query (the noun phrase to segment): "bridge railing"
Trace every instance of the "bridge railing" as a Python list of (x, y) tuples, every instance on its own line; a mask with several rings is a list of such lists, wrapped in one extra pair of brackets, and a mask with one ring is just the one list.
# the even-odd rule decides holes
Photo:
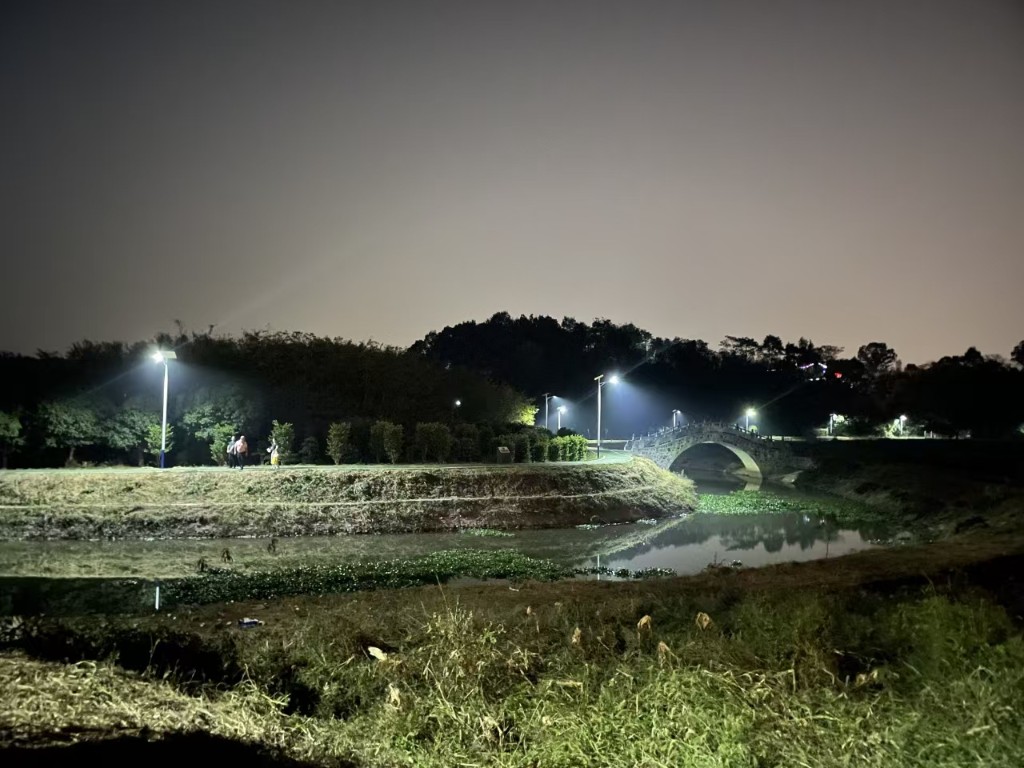
[(730, 433), (736, 437), (742, 439), (760, 442), (775, 442), (774, 436), (767, 436), (748, 430), (736, 424), (730, 424), (722, 422), (706, 421), (702, 422), (693, 422), (675, 427), (666, 427), (628, 440), (624, 446), (625, 450), (635, 451), (664, 444), (673, 441), (683, 435), (696, 432), (717, 431)]

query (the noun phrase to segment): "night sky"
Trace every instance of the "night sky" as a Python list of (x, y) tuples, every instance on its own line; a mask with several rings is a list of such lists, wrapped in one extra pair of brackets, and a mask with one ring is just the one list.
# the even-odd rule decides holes
[(1006, 355), (1024, 333), (1024, 4), (1016, 0), (716, 1), (288, 2), (50, 2), (6, 0), (0, 7), (0, 243), (3, 255), (0, 350), (64, 350), (76, 339), (139, 341), (182, 321), (187, 328), (299, 330), (405, 346), (433, 329), (503, 311), (631, 322), (660, 336), (701, 338), (714, 345), (725, 335), (808, 337), (855, 352), (866, 341), (886, 341), (908, 362), (925, 362), (969, 347)]

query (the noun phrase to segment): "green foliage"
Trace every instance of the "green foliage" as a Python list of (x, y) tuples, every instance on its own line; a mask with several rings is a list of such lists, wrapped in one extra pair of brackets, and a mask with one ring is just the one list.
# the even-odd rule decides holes
[(386, 421), (377, 421), (370, 428), (369, 444), (370, 452), (375, 462), (380, 464), (384, 459), (393, 464), (397, 463), (402, 457), (404, 434), (403, 426)]
[(887, 513), (858, 502), (835, 497), (816, 499), (802, 496), (796, 497), (777, 496), (759, 491), (740, 490), (725, 494), (700, 494), (698, 512), (712, 514), (802, 514), (816, 519), (854, 522), (889, 519)]
[(275, 419), (272, 423), (271, 438), (277, 443), (281, 464), (289, 463), (293, 462), (295, 457), (293, 451), (295, 439), (295, 432), (293, 423), (282, 423)]
[(227, 464), (227, 447), (229, 442), (233, 436), (238, 437), (238, 430), (234, 425), (227, 423), (221, 423), (213, 426), (209, 431), (211, 441), (210, 446), (210, 454), (215, 464), (222, 465)]
[(431, 423), (417, 423), (415, 428), (414, 441), (415, 450), (421, 461), (435, 460), (439, 463), (446, 461), (450, 454), (452, 446), (452, 435), (447, 425), (437, 422)]
[(544, 462), (548, 461), (549, 453), (550, 435), (546, 430), (538, 429), (534, 431), (530, 449), (531, 462)]
[(587, 458), (588, 450), (587, 440), (582, 435), (570, 434), (553, 438), (549, 444), (549, 456), (552, 461), (582, 461)]
[(465, 528), (458, 531), (464, 535), (487, 538), (513, 538), (517, 535), (511, 532), (486, 528)]
[(252, 572), (221, 571), (191, 578), (167, 581), (167, 605), (195, 604), (233, 600), (268, 599), (291, 595), (357, 591), (370, 589), (407, 587), (448, 581), (453, 578), (468, 577), (482, 579), (493, 578), (553, 580), (567, 576), (573, 572), (549, 561), (532, 558), (510, 549), (491, 551), (465, 550), (448, 550), (408, 559), (370, 561), (327, 566), (315, 565), (270, 571)]
[(310, 435), (305, 438), (302, 443), (299, 450), (299, 458), (302, 464), (315, 464), (319, 463), (321, 456), (319, 442), (315, 436)]
[(508, 419), (508, 423), (523, 425), (532, 425), (535, 423), (536, 415), (539, 411), (538, 407), (532, 404), (524, 404)]
[(22, 424), (17, 414), (0, 411), (0, 455), (2, 455), (2, 467), (7, 469), (8, 455), (24, 445), (24, 439), (22, 435)]
[[(150, 424), (145, 437), (145, 453), (158, 457), (160, 453), (163, 438), (162, 431), (162, 422)], [(174, 444), (174, 426), (168, 423), (166, 437), (166, 452), (169, 453), (173, 450)]]
[(160, 421), (158, 416), (154, 413), (130, 407), (120, 409), (110, 418), (101, 425), (102, 436), (107, 445), (117, 451), (130, 451), (140, 467), (142, 465), (144, 448), (150, 429), (155, 425), (159, 427)]
[(334, 422), (329, 425), (327, 436), (327, 454), (334, 464), (341, 464), (344, 458), (353, 450), (350, 441), (352, 430), (350, 422)]
[(98, 440), (99, 426), (96, 412), (89, 406), (73, 401), (57, 401), (41, 404), (38, 414), (40, 424), (45, 433), (44, 444), (48, 447), (68, 448), (69, 452), (66, 463), (70, 465), (74, 460), (74, 452), (76, 448), (93, 444)]
[(480, 460), (480, 432), (477, 426), (472, 424), (460, 424), (455, 427), (454, 434), (454, 460), (460, 462), (475, 462)]
[(190, 393), (190, 398), (194, 405), (186, 409), (181, 420), (182, 425), (197, 439), (208, 443), (214, 440), (217, 427), (228, 423), (237, 431), (243, 432), (256, 422), (257, 409), (253, 395), (240, 386), (227, 385), (221, 386), (201, 387)]

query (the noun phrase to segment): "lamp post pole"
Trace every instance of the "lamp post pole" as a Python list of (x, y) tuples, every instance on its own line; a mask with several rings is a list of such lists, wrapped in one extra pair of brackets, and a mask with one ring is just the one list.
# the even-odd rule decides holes
[(543, 396), (545, 399), (545, 429), (549, 431), (549, 402), (552, 396), (550, 393), (544, 393)]
[(163, 362), (164, 366), (163, 394), (162, 413), (161, 449), (160, 460), (160, 465), (161, 469), (165, 468), (166, 441), (167, 427), (167, 410), (169, 377), (169, 367), (166, 358)]
[(163, 363), (164, 369), (162, 411), (161, 446), (160, 455), (160, 469), (165, 468), (166, 443), (167, 429), (167, 411), (169, 376), (169, 370), (168, 361), (176, 358), (176, 353), (172, 351), (164, 351), (160, 350), (153, 354), (153, 358), (155, 362)]
[[(597, 458), (600, 458), (601, 448), (601, 436), (602, 394), (601, 390), (606, 383), (603, 380), (605, 374), (600, 374), (594, 378), (597, 383)], [(618, 375), (612, 375), (607, 383), (618, 383)]]

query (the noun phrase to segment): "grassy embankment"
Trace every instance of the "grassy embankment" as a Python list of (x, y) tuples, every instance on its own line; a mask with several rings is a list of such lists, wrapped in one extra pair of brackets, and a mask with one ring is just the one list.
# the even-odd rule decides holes
[(863, 505), (893, 520), (912, 525), (929, 527), (933, 537), (947, 536), (970, 525), (986, 525), (998, 530), (1024, 526), (1024, 441), (877, 440), (873, 441), (825, 441), (805, 446), (805, 452), (815, 461), (815, 468), (800, 473), (796, 487), (826, 492)]
[[(202, 756), (262, 753), (265, 763), (298, 760), (322, 765), (683, 766), (899, 765), (904, 766), (1019, 766), (1024, 752), (1024, 649), (1018, 592), (1006, 587), (1019, 577), (1024, 548), (998, 550), (964, 536), (929, 548), (871, 551), (831, 561), (639, 583), (560, 582), (470, 586), (443, 592), (436, 587), (177, 609), (171, 615), (103, 620), (36, 620), (16, 628), (0, 661), (0, 684), (6, 692), (0, 715), (4, 765), (41, 759), (27, 748), (81, 741), (101, 743), (47, 751), (48, 759), (89, 754), (110, 761), (143, 750), (138, 740), (168, 738), (167, 754), (191, 744), (208, 749)], [(247, 615), (266, 622), (250, 630), (237, 625)]]
[(0, 539), (217, 538), (448, 531), (479, 527), (497, 529), (568, 527), (595, 519), (606, 522), (662, 517), (693, 507), (695, 499), (691, 483), (642, 459), (618, 463), (518, 465), (514, 466), (285, 468), (211, 471), (187, 468), (145, 472), (92, 470), (87, 472), (33, 471), (0, 473)]

